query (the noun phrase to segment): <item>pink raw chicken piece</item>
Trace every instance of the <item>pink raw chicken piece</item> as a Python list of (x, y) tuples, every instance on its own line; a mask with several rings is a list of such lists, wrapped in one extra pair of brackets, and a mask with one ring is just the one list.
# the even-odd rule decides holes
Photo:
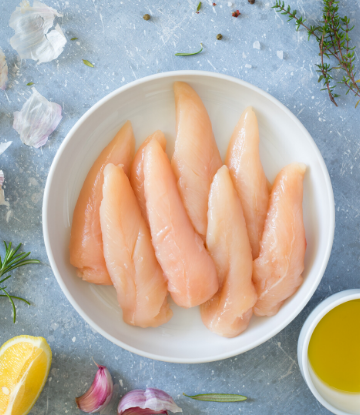
[(252, 280), (253, 263), (251, 249), (240, 200), (235, 190), (227, 166), (222, 166), (214, 177), (211, 187), (209, 196), (208, 227), (206, 241), (208, 249), (216, 265), (217, 273), (219, 278), (220, 288), (213, 298), (201, 306), (201, 314), (203, 322), (208, 329), (219, 335), (226, 337), (235, 337), (246, 329), (252, 315), (252, 308), (256, 302), (257, 296)]
[(264, 231), (261, 242), (260, 255), (254, 262), (254, 269), (253, 278), (258, 295), (258, 300), (254, 308), (254, 313), (258, 316), (272, 316), (276, 314), (286, 299), (295, 293), (303, 280), (302, 273), (304, 269), (304, 261), (306, 246), (305, 231), (303, 221), (302, 201), (303, 197), (303, 180), (306, 169), (305, 165), (301, 163), (293, 163), (282, 169), (275, 179), (270, 198), (269, 210), (267, 214)]
[(125, 322), (131, 325), (143, 327), (156, 327), (167, 322), (173, 315), (167, 300), (168, 293), (166, 280), (156, 259), (151, 240), (150, 232), (142, 215), (137, 201), (128, 179), (122, 167), (108, 164), (104, 170), (103, 198), (100, 209), (100, 218), (103, 241), (104, 255), (108, 271), (117, 293), (118, 301), (123, 311), (123, 318)]
[(252, 248), (253, 260), (259, 256), (260, 242), (264, 227), (265, 220), (269, 202), (269, 186), (261, 162), (259, 152), (259, 133), (257, 119), (255, 113), (251, 107), (245, 109), (238, 122), (231, 137), (227, 152), (225, 163), (228, 167), (236, 190), (240, 198), (248, 231), (250, 242)]
[(99, 210), (102, 199), (103, 173), (105, 166), (109, 163), (117, 164), (122, 164), (125, 172), (129, 174), (130, 166), (134, 154), (135, 142), (132, 127), (130, 121), (127, 121), (119, 131), (111, 142), (106, 146), (92, 166), (85, 180), (77, 201), (74, 211), (72, 223), (70, 242), (70, 263), (77, 268), (77, 275), (85, 281), (101, 285), (112, 285), (106, 266), (103, 251), (103, 246), (100, 222)]
[(159, 130), (157, 130), (146, 139), (139, 148), (136, 153), (132, 164), (130, 176), (130, 181), (133, 189), (138, 201), (142, 214), (148, 224), (146, 208), (146, 203), (144, 189), (144, 158), (145, 148), (148, 143), (153, 139), (157, 140), (165, 152), (166, 146), (166, 139), (163, 133)]
[(145, 147), (144, 164), (144, 172), (145, 180), (144, 185), (147, 210), (155, 253), (168, 281), (168, 288), (176, 304), (186, 308), (193, 307), (203, 303), (211, 298), (218, 291), (218, 280), (214, 263), (205, 248), (202, 239), (195, 231), (186, 213), (176, 184), (176, 180), (169, 161), (158, 141), (153, 140)]
[(174, 87), (176, 114), (176, 134), (175, 150), (171, 162), (177, 181), (178, 188), (187, 213), (196, 231), (205, 239), (207, 226), (207, 219), (208, 197), (213, 176), (222, 165), (220, 154), (213, 134), (211, 122), (205, 107), (202, 101), (195, 91), (187, 84), (183, 82), (175, 82)]

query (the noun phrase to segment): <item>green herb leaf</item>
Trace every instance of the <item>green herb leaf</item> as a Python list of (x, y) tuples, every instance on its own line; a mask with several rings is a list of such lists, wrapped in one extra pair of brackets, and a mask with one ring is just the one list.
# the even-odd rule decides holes
[[(8, 245), (4, 240), (5, 252), (4, 259), (2, 260), (0, 255), (0, 285), (10, 278), (11, 278), (11, 274), (4, 277), (4, 275), (17, 268), (25, 265), (32, 264), (37, 264), (41, 261), (34, 259), (29, 259), (30, 252), (26, 253), (18, 253), (21, 246), (21, 243), (13, 250), (11, 241)], [(20, 297), (14, 296), (9, 294), (6, 290), (7, 287), (0, 287), (0, 290), (5, 294), (0, 294), (0, 297), (7, 297), (12, 305), (13, 313), (13, 318), (14, 324), (16, 321), (16, 308), (13, 299), (19, 300), (24, 302), (30, 305), (28, 301)]]
[(93, 68), (94, 66), (92, 63), (87, 60), (83, 59), (82, 58), (83, 63), (88, 66)]
[(34, 84), (34, 82), (30, 82), (25, 85), (30, 86)]
[(73, 41), (78, 40), (78, 38), (76, 37), (74, 37), (69, 40)]
[(201, 394), (192, 396), (186, 395), (184, 392), (183, 395), (189, 398), (196, 400), (202, 401), (221, 402), (238, 402), (242, 401), (247, 400), (247, 397), (241, 395), (233, 394), (214, 393), (206, 394)]
[(357, 108), (358, 104), (359, 106), (360, 101), (360, 100), (356, 102), (358, 103), (355, 104), (355, 108)]
[(200, 8), (201, 10), (202, 2), (200, 1), (197, 7), (196, 11), (199, 12)]
[[(302, 16), (298, 16), (296, 10), (292, 10), (290, 6), (285, 6), (284, 1), (276, 0), (274, 5), (275, 11), (287, 16), (288, 21), (294, 20), (296, 29), (302, 28), (306, 30), (308, 34), (308, 39), (314, 37), (318, 43), (319, 51), (318, 56), (320, 56), (321, 64), (316, 65), (319, 69), (319, 82), (323, 81), (322, 90), (327, 91), (329, 97), (332, 103), (337, 106), (336, 99), (339, 96), (335, 92), (334, 80), (331, 74), (333, 69), (341, 69), (345, 75), (341, 82), (346, 86), (347, 90), (346, 94), (352, 93), (355, 97), (360, 98), (360, 82), (355, 79), (356, 75), (354, 62), (356, 58), (354, 51), (356, 47), (350, 45), (351, 40), (349, 34), (354, 26), (350, 27), (350, 20), (347, 16), (341, 17), (339, 11), (339, 0), (322, 0), (323, 6), (322, 15), (318, 24), (314, 26), (309, 26), (305, 25), (306, 20)], [(337, 63), (332, 67), (325, 62), (325, 58), (333, 60)]]
[(202, 42), (201, 44), (200, 42), (201, 49), (199, 51), (192, 53), (176, 53), (175, 56), (190, 56), (198, 54), (201, 52), (202, 52), (203, 48)]
[(13, 323), (17, 322), (16, 321), (16, 308), (11, 296), (9, 295), (5, 289), (6, 288), (0, 288), (5, 294), (5, 295), (9, 300), (12, 306), (13, 312)]

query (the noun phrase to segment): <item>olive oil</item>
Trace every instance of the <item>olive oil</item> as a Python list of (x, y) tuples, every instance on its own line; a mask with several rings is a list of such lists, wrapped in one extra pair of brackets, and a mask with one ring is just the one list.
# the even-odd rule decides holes
[(308, 351), (309, 361), (314, 372), (325, 384), (340, 391), (354, 393), (360, 393), (360, 300), (353, 300), (339, 305), (326, 314), (318, 324), (315, 329), (310, 340)]

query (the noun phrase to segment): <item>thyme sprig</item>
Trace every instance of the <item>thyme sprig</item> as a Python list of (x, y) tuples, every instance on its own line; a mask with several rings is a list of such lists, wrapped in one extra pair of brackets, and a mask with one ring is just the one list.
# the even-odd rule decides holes
[[(308, 35), (308, 40), (313, 37), (318, 41), (319, 47), (320, 64), (316, 64), (317, 70), (319, 74), (318, 83), (322, 82), (323, 86), (322, 90), (327, 90), (330, 100), (337, 106), (336, 98), (340, 96), (335, 91), (336, 85), (331, 72), (335, 69), (339, 69), (343, 71), (342, 81), (338, 82), (344, 84), (347, 88), (346, 94), (352, 92), (355, 97), (359, 98), (355, 105), (355, 109), (360, 102), (360, 79), (356, 81), (355, 60), (355, 46), (351, 47), (349, 33), (353, 30), (354, 26), (350, 27), (350, 20), (347, 16), (339, 17), (339, 0), (323, 0), (322, 20), (316, 25), (305, 25), (306, 20), (301, 16), (299, 17), (296, 10), (292, 10), (290, 6), (285, 6), (283, 1), (277, 0), (273, 7), (275, 11), (288, 16), (288, 21), (294, 20), (297, 31), (301, 27), (306, 28)], [(333, 66), (329, 62), (324, 62), (324, 56), (328, 59), (334, 58), (337, 65)]]
[[(32, 264), (36, 264), (41, 262), (39, 260), (33, 259), (28, 258), (31, 252), (23, 253), (18, 253), (21, 246), (21, 243), (13, 250), (11, 241), (8, 245), (4, 240), (5, 249), (5, 253), (3, 261), (0, 255), (0, 284), (2, 284), (10, 278), (11, 278), (11, 274), (4, 277), (4, 275), (15, 269), (25, 265)], [(7, 297), (12, 305), (13, 311), (13, 322), (16, 323), (16, 308), (13, 299), (19, 300), (24, 302), (29, 305), (31, 304), (23, 298), (16, 296), (10, 295), (7, 291), (7, 287), (0, 286), (0, 290), (5, 294), (0, 294), (0, 297)]]

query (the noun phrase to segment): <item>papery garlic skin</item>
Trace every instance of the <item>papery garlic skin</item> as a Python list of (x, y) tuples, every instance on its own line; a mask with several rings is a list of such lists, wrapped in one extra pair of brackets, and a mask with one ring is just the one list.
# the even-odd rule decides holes
[(2, 205), (9, 206), (9, 202), (6, 201), (5, 198), (4, 190), (2, 189), (2, 185), (4, 181), (5, 180), (3, 171), (1, 169), (0, 171), (0, 205)]
[(52, 8), (36, 0), (31, 8), (29, 1), (25, 0), (20, 3), (20, 7), (17, 7), (10, 17), (9, 26), (14, 29), (15, 34), (10, 40), (10, 44), (18, 53), (21, 59), (32, 59), (40, 63), (52, 61), (58, 57), (62, 52), (67, 41), (58, 23), (53, 30), (49, 31), (53, 25), (55, 16), (59, 17), (63, 16)]
[[(0, 205), (4, 205), (8, 207), (9, 207), (9, 202), (5, 200), (5, 196), (4, 191), (2, 188), (5, 178), (4, 174), (2, 170), (0, 170)], [(5, 152), (5, 151), (12, 143), (12, 141), (8, 141), (10, 142), (0, 143), (0, 155)]]
[(167, 410), (173, 412), (173, 413), (182, 412), (182, 409), (177, 406), (169, 394), (161, 390), (153, 388), (148, 388), (145, 390), (134, 390), (127, 393), (121, 400), (118, 407), (118, 415), (128, 415), (167, 414)]
[(7, 141), (9, 142), (0, 143), (0, 155), (5, 152), (8, 147), (12, 144), (12, 141)]
[(78, 408), (84, 412), (91, 413), (99, 412), (105, 408), (110, 402), (112, 397), (114, 387), (111, 375), (108, 370), (105, 366), (97, 365), (98, 369), (93, 382), (91, 386), (87, 392), (81, 396), (76, 398), (75, 399)]
[(13, 127), (19, 134), (21, 139), (24, 144), (38, 148), (44, 145), (47, 141), (49, 136), (57, 127), (62, 118), (61, 114), (62, 110), (60, 105), (49, 101), (44, 97), (34, 88), (31, 88), (33, 92), (31, 96), (25, 103), (20, 111), (14, 112), (14, 118)]
[(5, 54), (3, 52), (1, 48), (0, 49), (0, 88), (1, 90), (5, 90), (6, 88), (6, 83), (8, 80), (8, 66), (6, 60)]

